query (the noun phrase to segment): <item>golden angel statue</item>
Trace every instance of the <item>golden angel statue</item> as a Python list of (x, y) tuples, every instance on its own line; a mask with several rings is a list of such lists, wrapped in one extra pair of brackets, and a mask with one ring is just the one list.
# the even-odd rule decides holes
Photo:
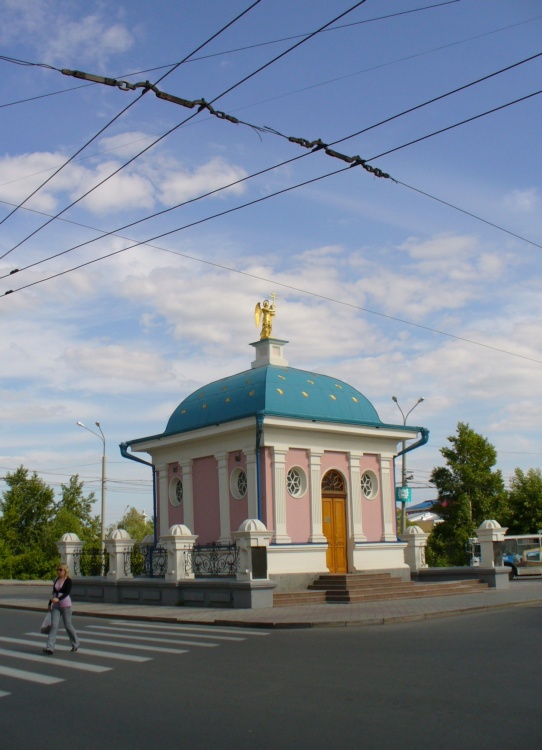
[(264, 300), (262, 304), (258, 302), (256, 305), (254, 314), (256, 327), (259, 328), (261, 323), (262, 327), (260, 339), (266, 339), (271, 337), (273, 318), (276, 314), (276, 307), (274, 303), (272, 305), (268, 300)]

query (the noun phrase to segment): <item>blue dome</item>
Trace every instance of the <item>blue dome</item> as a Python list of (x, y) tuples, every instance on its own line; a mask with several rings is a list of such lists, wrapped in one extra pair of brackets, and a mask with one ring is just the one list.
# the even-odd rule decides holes
[(172, 414), (167, 424), (164, 435), (176, 434), (245, 418), (259, 414), (299, 419), (351, 424), (363, 424), (378, 425), (382, 424), (375, 409), (365, 396), (345, 382), (326, 376), (288, 367), (265, 365), (214, 382), (196, 391), (182, 401)]

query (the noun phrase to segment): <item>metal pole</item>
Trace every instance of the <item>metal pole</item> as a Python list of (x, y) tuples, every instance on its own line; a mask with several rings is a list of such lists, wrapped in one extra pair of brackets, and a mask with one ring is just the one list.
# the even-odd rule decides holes
[(75, 424), (85, 429), (97, 437), (102, 441), (103, 448), (102, 459), (101, 494), (101, 521), (100, 544), (101, 551), (103, 554), (105, 547), (106, 529), (105, 522), (106, 498), (106, 442), (104, 433), (99, 422), (94, 423), (98, 427), (99, 433), (89, 428), (84, 424), (79, 421)]
[[(402, 501), (401, 518), (401, 534), (404, 534), (406, 530), (406, 500)], [(406, 486), (407, 477), (406, 470), (406, 453), (403, 452), (402, 459), (402, 472), (401, 477), (402, 487)], [(402, 448), (404, 452), (406, 445), (406, 441), (402, 441)], [(406, 424), (406, 419), (403, 423)]]
[[(401, 484), (402, 487), (407, 487), (406, 454), (406, 441), (402, 440), (402, 461)], [(424, 401), (424, 397), (420, 397), (411, 409), (405, 414), (400, 405), (396, 396), (392, 396), (392, 399), (396, 404), (403, 418), (403, 425), (406, 426), (408, 416), (416, 407), (420, 403)], [(404, 534), (406, 530), (406, 500), (401, 500), (401, 516), (400, 533)]]

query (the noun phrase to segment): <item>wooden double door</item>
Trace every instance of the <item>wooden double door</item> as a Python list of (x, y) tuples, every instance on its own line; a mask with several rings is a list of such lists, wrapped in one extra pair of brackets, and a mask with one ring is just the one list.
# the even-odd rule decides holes
[(346, 498), (343, 496), (329, 495), (322, 494), (322, 528), (328, 543), (326, 562), (328, 568), (331, 573), (347, 573), (347, 544), (346, 521)]

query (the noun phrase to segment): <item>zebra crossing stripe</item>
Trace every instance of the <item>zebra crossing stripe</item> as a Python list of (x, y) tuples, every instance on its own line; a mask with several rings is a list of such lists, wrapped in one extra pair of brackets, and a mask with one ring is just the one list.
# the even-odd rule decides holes
[[(209, 639), (225, 641), (237, 641), (239, 642), (245, 640), (243, 637), (227, 636), (192, 633), (185, 631), (185, 634), (195, 638)], [(151, 626), (141, 625), (130, 628), (135, 632), (145, 634), (156, 634), (162, 632), (168, 635), (176, 635), (176, 632), (162, 631)], [(93, 629), (120, 630), (124, 631), (125, 629), (124, 625), (117, 626), (87, 625), (86, 628)]]
[[(120, 629), (118, 628), (107, 626), (86, 626), (95, 629), (114, 631), (114, 633), (104, 633), (103, 636), (118, 637), (122, 637), (123, 639), (156, 642), (156, 637), (149, 637), (137, 635), (125, 634), (121, 627), (122, 634), (115, 632)], [(160, 638), (160, 643), (168, 643), (191, 646), (209, 648), (218, 647), (219, 643), (210, 643), (176, 639)], [(91, 634), (101, 637), (103, 633), (96, 633), (94, 629)], [(83, 641), (88, 640), (84, 634), (83, 636)]]
[(108, 624), (115, 625), (121, 625), (132, 628), (149, 627), (156, 629), (167, 631), (200, 631), (210, 633), (223, 633), (247, 637), (254, 636), (268, 636), (270, 632), (246, 628), (241, 629), (216, 627), (208, 625), (193, 625), (182, 623), (177, 624), (151, 623), (120, 621), (111, 620)]
[[(113, 659), (140, 663), (152, 660), (152, 657), (128, 655), (129, 654), (117, 654), (106, 651), (89, 649), (85, 648), (84, 651), (84, 656), (94, 656), (105, 657)], [(39, 644), (34, 641), (30, 640), (16, 638), (0, 637), (0, 642), (3, 642), (20, 645), (28, 645), (36, 647), (41, 646), (41, 643)], [(67, 652), (71, 650), (69, 647), (61, 646), (56, 645), (55, 650)], [(42, 642), (44, 637), (40, 635)]]
[(58, 666), (84, 671), (99, 673), (107, 671), (111, 671), (112, 667), (106, 667), (87, 663), (79, 661), (68, 661), (64, 659), (59, 659), (52, 656), (44, 656), (5, 649), (0, 648), (0, 656), (15, 658), (40, 663), (47, 663)]
[(10, 695), (12, 694), (6, 691), (0, 691), (0, 698), (5, 697)]
[(5, 676), (46, 685), (49, 685), (65, 681), (64, 679), (33, 672), (2, 666), (0, 664), (0, 674)]
[[(167, 647), (149, 646), (138, 644), (128, 644), (115, 641), (110, 641), (98, 640), (86, 637), (85, 635), (82, 641), (82, 649), (84, 649), (86, 643), (90, 643), (111, 646), (118, 648), (149, 651), (162, 653), (177, 654), (182, 654), (187, 653), (187, 649), (176, 649)], [(28, 633), (27, 635), (43, 638), (42, 634), (32, 633)], [(58, 640), (68, 640), (68, 636), (58, 636)]]

